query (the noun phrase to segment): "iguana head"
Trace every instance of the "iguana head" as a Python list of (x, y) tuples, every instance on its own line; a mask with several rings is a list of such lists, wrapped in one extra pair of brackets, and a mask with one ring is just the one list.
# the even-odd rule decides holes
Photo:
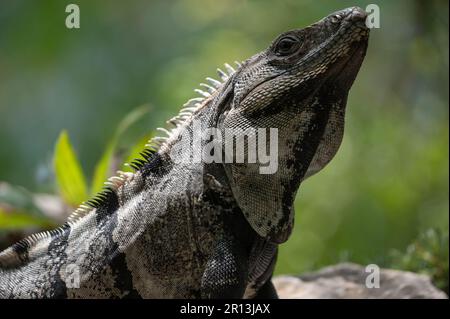
[(294, 198), (301, 181), (324, 167), (334, 156), (341, 142), (343, 132), (345, 107), (348, 93), (364, 58), (367, 46), (369, 31), (365, 24), (366, 13), (362, 9), (355, 7), (336, 12), (305, 28), (286, 32), (277, 37), (267, 49), (245, 61), (242, 65), (229, 79), (223, 90), (221, 100), (227, 102), (216, 104), (219, 109), (216, 120), (217, 127), (221, 130), (236, 128), (242, 129), (277, 128), (277, 170), (271, 174), (260, 174), (260, 163), (228, 163), (224, 165), (234, 196), (252, 228), (261, 236), (278, 243), (283, 242), (287, 239), (292, 229), (294, 216), (293, 205)]

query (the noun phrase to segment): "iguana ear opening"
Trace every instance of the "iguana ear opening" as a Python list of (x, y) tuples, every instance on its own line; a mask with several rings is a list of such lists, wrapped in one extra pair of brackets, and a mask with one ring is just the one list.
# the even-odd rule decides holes
[(289, 194), (292, 192), (286, 192), (284, 188), (280, 187), (281, 181), (277, 181), (279, 174), (260, 174), (259, 169), (260, 165), (247, 163), (239, 164), (234, 163), (225, 165), (225, 170), (227, 173), (233, 194), (246, 219), (258, 235), (276, 243), (282, 243), (287, 240), (293, 228), (294, 216), (294, 211), (292, 206), (285, 203), (292, 203), (291, 198), (284, 198), (285, 194)]

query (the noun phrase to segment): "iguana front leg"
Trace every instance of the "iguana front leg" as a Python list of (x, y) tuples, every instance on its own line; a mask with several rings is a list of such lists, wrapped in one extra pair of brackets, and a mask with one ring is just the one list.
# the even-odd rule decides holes
[(201, 284), (201, 298), (243, 298), (246, 287), (247, 281), (248, 264), (244, 248), (238, 243), (234, 236), (228, 235), (224, 235), (217, 243), (211, 256), (206, 265)]
[(274, 286), (271, 280), (271, 278), (269, 278), (264, 284), (257, 292), (257, 294), (252, 298), (255, 299), (278, 299), (278, 295)]
[(271, 280), (275, 267), (278, 251), (278, 245), (264, 240), (259, 240), (254, 244), (250, 258), (250, 266), (249, 281), (250, 283), (247, 289), (245, 297), (252, 299), (278, 299), (277, 293)]

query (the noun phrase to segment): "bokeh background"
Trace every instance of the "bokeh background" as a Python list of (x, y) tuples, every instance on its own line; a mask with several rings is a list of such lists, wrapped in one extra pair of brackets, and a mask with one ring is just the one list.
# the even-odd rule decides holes
[[(35, 194), (58, 194), (53, 166), (55, 144), (61, 131), (67, 130), (87, 180), (92, 179), (97, 164), (122, 119), (139, 105), (147, 104), (151, 110), (127, 129), (115, 153), (122, 152), (174, 115), (183, 103), (194, 95), (193, 90), (207, 76), (215, 75), (215, 68), (226, 62), (245, 59), (266, 47), (282, 31), (305, 26), (336, 10), (355, 5), (365, 8), (371, 1), (315, 1), (309, 0), (221, 1), (209, 0), (159, 1), (130, 0), (126, 1), (31, 1), (1, 1), (0, 8), (0, 182), (0, 249), (26, 233), (51, 225), (35, 218), (42, 209), (34, 207)], [(342, 146), (336, 157), (322, 172), (303, 183), (296, 201), (296, 225), (292, 238), (281, 247), (276, 272), (297, 274), (341, 261), (350, 261), (411, 269), (448, 277), (448, 154), (448, 83), (448, 1), (403, 1), (376, 1), (381, 10), (381, 28), (372, 30), (367, 56), (349, 97), (346, 130)], [(70, 30), (65, 27), (65, 6), (73, 2), (81, 7), (81, 29)]]

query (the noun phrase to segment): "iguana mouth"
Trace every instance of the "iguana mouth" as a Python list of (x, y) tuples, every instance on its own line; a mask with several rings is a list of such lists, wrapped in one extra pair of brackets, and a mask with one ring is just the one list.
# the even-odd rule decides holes
[(355, 43), (353, 46), (352, 52), (349, 56), (342, 60), (337, 62), (337, 65), (333, 67), (334, 71), (324, 82), (322, 86), (326, 89), (330, 89), (328, 85), (338, 86), (343, 88), (351, 86), (358, 72), (364, 58), (368, 44), (366, 40)]

